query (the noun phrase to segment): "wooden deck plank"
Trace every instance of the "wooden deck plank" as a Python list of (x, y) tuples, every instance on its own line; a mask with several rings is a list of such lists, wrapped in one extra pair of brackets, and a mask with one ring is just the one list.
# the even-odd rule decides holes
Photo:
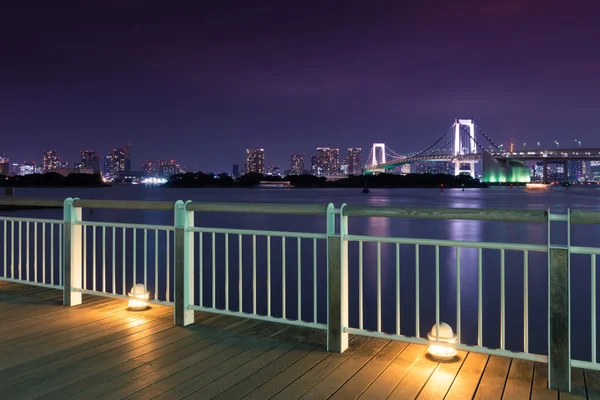
[(384, 348), (355, 374), (342, 385), (334, 394), (330, 399), (356, 399), (381, 375), (396, 358), (409, 344), (405, 342), (392, 341)]
[(123, 397), (128, 396), (146, 398), (158, 396), (178, 384), (180, 379), (183, 383), (189, 378), (195, 376), (194, 372), (207, 370), (239, 352), (239, 348), (243, 348), (251, 343), (258, 343), (265, 339), (262, 334), (274, 331), (270, 325), (261, 323), (253, 324), (247, 322), (236, 325), (237, 330), (233, 329), (224, 332), (217, 330), (209, 338), (207, 333), (202, 334), (202, 340), (192, 345), (151, 361), (151, 364), (146, 361), (144, 365), (152, 365), (151, 369), (136, 370), (132, 369), (102, 384), (87, 393), (102, 394), (109, 391), (113, 391), (109, 397)]
[(421, 400), (431, 400), (444, 399), (466, 359), (467, 353), (463, 351), (458, 351), (457, 355), (454, 359), (449, 361), (439, 362), (438, 366), (422, 388), (417, 398)]
[(507, 378), (511, 362), (511, 359), (505, 357), (495, 356), (490, 356), (482, 377), (476, 391), (474, 398), (476, 400), (501, 399)]
[(268, 365), (233, 385), (215, 397), (215, 399), (229, 400), (232, 399), (240, 399), (270, 380), (279, 373), (287, 368), (292, 366), (301, 359), (309, 355), (312, 351), (325, 344), (326, 338), (326, 332), (321, 332), (303, 342), (298, 346)]
[(488, 361), (489, 356), (481, 353), (469, 353), (465, 360), (449, 390), (446, 399), (453, 400), (472, 399), (474, 395)]
[(545, 363), (536, 362), (534, 368), (534, 374), (531, 395), (531, 400), (558, 400), (558, 391), (554, 390), (548, 388), (548, 365)]
[(561, 393), (547, 388), (547, 364), (460, 351), (459, 362), (440, 363), (427, 357), (426, 346), (351, 335), (349, 348), (343, 355), (325, 352), (325, 332), (306, 328), (206, 313), (196, 313), (196, 324), (184, 328), (173, 326), (173, 308), (156, 305), (143, 312), (127, 311), (126, 300), (84, 295), (84, 304), (73, 307), (62, 307), (62, 291), (0, 281), (0, 397), (21, 399), (114, 398), (142, 399), (155, 398), (279, 399), (288, 400), (301, 398), (368, 399), (398, 398), (441, 399), (531, 398), (535, 400), (589, 398), (600, 399), (600, 372), (572, 369), (573, 393)]
[(600, 400), (600, 371), (584, 370), (584, 376), (587, 390), (588, 398), (591, 400)]
[(533, 382), (534, 362), (520, 359), (512, 359), (508, 377), (505, 386), (503, 396), (504, 399), (511, 399), (526, 398), (530, 397)]
[(331, 353), (308, 371), (304, 371), (303, 375), (287, 386), (273, 397), (273, 399), (282, 399), (287, 400), (298, 399), (306, 393), (340, 365), (345, 362), (362, 347), (368, 343), (371, 339), (366, 337), (357, 337), (350, 342), (347, 350), (343, 354)]
[(328, 398), (336, 392), (340, 388), (366, 364), (381, 352), (391, 341), (380, 339), (373, 339), (350, 357), (347, 361), (340, 365), (329, 374), (309, 391), (300, 398), (305, 399), (317, 399)]
[(563, 400), (586, 399), (587, 395), (585, 384), (585, 380), (583, 370), (578, 368), (571, 368), (571, 393), (560, 391), (559, 398)]
[(427, 347), (422, 345), (414, 344), (409, 344), (366, 390), (359, 398), (367, 400), (370, 399), (387, 399), (399, 383), (407, 374), (416, 360), (426, 351)]
[(438, 366), (438, 362), (433, 360), (425, 353), (421, 353), (417, 357), (415, 361), (408, 372), (392, 392), (388, 398), (391, 399), (412, 399), (416, 398), (428, 379)]

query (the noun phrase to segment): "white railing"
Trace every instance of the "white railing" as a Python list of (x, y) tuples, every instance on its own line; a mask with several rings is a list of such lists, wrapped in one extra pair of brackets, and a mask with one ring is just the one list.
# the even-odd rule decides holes
[[(596, 256), (600, 248), (572, 246), (570, 234), (572, 224), (600, 224), (600, 212), (570, 211), (566, 214), (553, 214), (545, 210), (436, 209), (321, 205), (116, 201), (67, 199), (64, 203), (64, 220), (54, 220), (2, 217), (4, 246), (0, 279), (63, 289), (65, 305), (80, 305), (82, 293), (126, 298), (129, 287), (142, 282), (153, 294), (153, 301), (174, 307), (175, 324), (185, 326), (194, 322), (194, 311), (210, 312), (328, 330), (328, 350), (343, 352), (348, 346), (348, 333), (426, 344), (442, 344), (437, 336), (433, 341), (426, 338), (423, 327), (440, 326), (442, 313), (440, 280), (443, 272), (454, 271), (454, 325), (458, 339), (456, 344), (442, 343), (457, 349), (548, 362), (550, 387), (570, 390), (570, 366), (600, 370), (597, 358)], [(495, 221), (547, 224), (548, 243), (540, 244), (466, 241), (360, 235), (348, 232), (349, 218), (378, 218)], [(576, 360), (571, 357), (570, 284), (570, 254), (590, 255), (590, 323), (591, 353), (589, 359)], [(324, 216), (323, 233), (223, 228), (202, 226), (203, 213), (230, 213)], [(530, 253), (548, 253), (548, 304), (547, 312), (548, 352), (538, 354), (530, 351)], [(158, 210), (173, 212), (174, 225), (156, 225), (83, 221), (81, 208), (100, 208)], [(483, 251), (498, 253), (500, 261), (498, 331), (492, 332), (484, 321), (484, 271), (489, 265), (483, 261)], [(521, 322), (506, 317), (507, 305), (506, 253), (520, 252), (523, 291), (520, 295), (523, 317)], [(365, 324), (365, 298), (373, 296), (365, 287), (365, 260), (368, 252), (374, 261), (375, 293), (374, 325)], [(465, 268), (477, 269), (476, 300), (468, 305), (463, 298)], [(463, 308), (476, 306), (476, 339), (468, 341)], [(551, 223), (566, 222), (567, 244), (555, 245), (550, 241)], [(358, 287), (357, 324), (349, 324), (351, 294), (349, 282)], [(425, 249), (433, 250), (433, 277), (426, 294), (421, 291), (428, 267)], [(506, 333), (520, 330), (520, 322), (523, 330), (522, 347), (508, 346)], [(35, 205), (35, 200), (0, 200), (0, 204)], [(414, 321), (403, 326), (401, 316), (414, 311)], [(476, 260), (466, 265), (463, 258), (469, 252), (476, 253)], [(383, 287), (393, 288), (392, 302), (383, 294)], [(440, 258), (440, 251), (451, 252), (452, 263), (448, 266), (448, 257)], [(435, 296), (433, 307), (428, 307), (423, 296)], [(484, 343), (484, 339), (496, 335), (497, 344)], [(412, 274), (414, 281), (406, 283), (402, 275)], [(408, 303), (402, 291), (412, 289)], [(390, 304), (394, 304), (392, 313), (382, 312)], [(354, 250), (359, 253), (357, 258), (350, 257)]]

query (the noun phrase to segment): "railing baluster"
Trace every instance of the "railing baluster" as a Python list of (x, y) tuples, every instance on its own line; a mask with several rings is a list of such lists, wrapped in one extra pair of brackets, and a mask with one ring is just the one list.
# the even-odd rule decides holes
[(112, 248), (111, 246), (112, 252), (112, 286), (111, 284), (113, 294), (116, 294), (116, 229), (114, 226), (112, 229)]
[(298, 288), (298, 321), (302, 321), (301, 312), (301, 238), (297, 238), (297, 264), (298, 268), (297, 272), (298, 276), (298, 280), (297, 284)]
[(18, 223), (19, 238), (18, 236), (18, 257), (19, 255), (18, 264), (18, 277), (20, 281), (22, 278), (22, 232), (22, 223), (20, 220)]
[(252, 265), (253, 269), (252, 287), (253, 299), (253, 314), (256, 314), (256, 268), (257, 264), (256, 255), (256, 235), (252, 235), (252, 245), (253, 251), (252, 249), (253, 261)]
[(147, 264), (148, 259), (147, 256), (148, 252), (147, 233), (147, 229), (144, 229), (144, 286), (147, 290), (148, 285), (147, 284), (147, 276), (148, 262)]
[(14, 243), (14, 230), (15, 220), (11, 221), (11, 276), (9, 276), (13, 279), (15, 278), (14, 271), (14, 252), (15, 254), (14, 248), (15, 250)]
[(377, 288), (376, 292), (377, 298), (377, 332), (381, 332), (381, 243), (377, 241)]
[(439, 267), (440, 262), (439, 255), (439, 246), (436, 245), (435, 248), (435, 310), (436, 332), (436, 340), (439, 340), (439, 335), (440, 313), (440, 289), (439, 280), (440, 276), (439, 271)]
[(38, 267), (37, 262), (38, 256), (37, 235), (37, 228), (38, 224), (36, 221), (34, 224), (34, 253), (33, 251), (34, 257), (34, 281), (38, 283)]
[(126, 228), (123, 228), (122, 231), (122, 289), (123, 295), (127, 295), (126, 284)]
[(596, 331), (597, 329), (597, 322), (596, 299), (597, 295), (596, 290), (596, 255), (592, 254), (591, 257), (591, 339), (592, 363), (597, 363), (597, 343), (596, 339), (597, 335)]
[(170, 301), (170, 233), (168, 230), (166, 233), (166, 282), (165, 301)]
[(363, 296), (363, 242), (359, 240), (358, 244), (359, 248), (359, 291), (358, 295), (359, 307), (359, 329), (363, 329), (364, 318), (363, 301), (364, 303)]
[(29, 267), (30, 269), (29, 262), (29, 256), (30, 248), (29, 239), (30, 231), (29, 226), (29, 222), (26, 222), (26, 260), (25, 264), (26, 272), (26, 280), (29, 281)]
[(137, 232), (137, 228), (133, 228), (133, 239), (132, 245), (133, 257), (133, 261), (132, 265), (133, 269), (133, 285), (137, 285)]
[(238, 277), (239, 306), (239, 312), (243, 312), (243, 287), (242, 283), (243, 273), (243, 257), (242, 250), (243, 252), (242, 241), (242, 234), (238, 234), (238, 266), (239, 270)]
[(102, 291), (106, 293), (106, 230), (104, 225), (102, 228)]
[(51, 269), (50, 267), (51, 273), (51, 284), (54, 285), (54, 223), (50, 223), (50, 243), (51, 241), (50, 248), (50, 254), (51, 260), (50, 258)]
[(83, 245), (82, 258), (83, 256), (82, 265), (83, 272), (82, 277), (82, 286), (80, 286), (84, 289), (87, 289), (87, 279), (86, 281), (87, 273), (87, 226), (83, 224), (82, 229), (82, 237)]
[(267, 242), (267, 316), (271, 317), (271, 236), (267, 236), (266, 238)]
[(286, 254), (285, 237), (282, 237), (282, 318), (286, 318), (286, 270)]
[(6, 240), (7, 234), (7, 222), (5, 219), (3, 222), (3, 245), (4, 253), (3, 251), (4, 273), (3, 275), (6, 279), (7, 275), (7, 250), (6, 252), (7, 246), (7, 238)]
[(199, 304), (202, 308), (204, 306), (203, 299), (203, 232), (199, 232), (198, 244), (199, 252), (198, 260), (199, 264), (198, 284), (199, 298)]
[[(155, 292), (154, 294), (155, 300), (159, 298), (159, 288), (158, 284), (159, 280), (158, 274), (159, 266), (158, 258), (159, 260), (159, 250), (158, 252), (159, 244), (159, 232), (156, 228), (155, 231), (155, 275), (154, 288)], [(168, 235), (168, 230), (167, 233)]]
[(480, 247), (478, 250), (478, 346), (481, 347), (483, 346), (482, 338), (483, 336), (483, 322), (482, 318), (483, 310), (482, 297), (483, 299), (482, 292), (482, 250)]
[(524, 266), (523, 270), (524, 276), (524, 294), (523, 292), (524, 300), (524, 352), (529, 354), (529, 314), (528, 291), (528, 252), (526, 249), (524, 252)]
[(93, 256), (92, 270), (93, 274), (92, 279), (92, 290), (96, 292), (96, 246), (96, 226), (92, 226), (92, 240), (93, 244), (92, 248)]
[(212, 233), (212, 303), (211, 307), (214, 308), (216, 307), (216, 256), (215, 245), (216, 237), (215, 233)]
[(63, 286), (63, 275), (62, 271), (63, 259), (62, 261), (63, 253), (63, 224), (58, 224), (59, 234), (59, 245), (58, 249), (59, 253), (59, 285)]
[(229, 234), (226, 233), (225, 236), (225, 277), (224, 281), (225, 291), (225, 310), (229, 310)]
[(503, 248), (500, 251), (501, 258), (500, 256), (501, 278), (501, 333), (500, 337), (501, 341), (501, 350), (505, 350), (505, 252)]
[(420, 320), (419, 287), (419, 246), (417, 243), (415, 246), (415, 312), (415, 323), (416, 331), (415, 336), (420, 338)]
[(396, 334), (400, 336), (400, 278), (400, 245), (396, 243), (396, 311), (397, 309), (396, 318)]
[(457, 312), (456, 319), (456, 327), (457, 343), (461, 343), (461, 290), (460, 292), (461, 284), (461, 279), (460, 274), (461, 272), (460, 247), (456, 247), (456, 309), (457, 307), (456, 314)]
[[(46, 284), (46, 223), (42, 223), (42, 282)], [(11, 252), (12, 254), (12, 250), (11, 248)]]
[(313, 240), (313, 322), (317, 323), (317, 267), (317, 240), (315, 237)]

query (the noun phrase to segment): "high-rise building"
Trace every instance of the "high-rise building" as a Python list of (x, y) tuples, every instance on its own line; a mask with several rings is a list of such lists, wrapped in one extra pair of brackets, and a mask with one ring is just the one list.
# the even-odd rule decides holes
[(181, 169), (179, 165), (173, 160), (158, 160), (158, 173), (159, 177), (168, 178), (174, 175), (181, 173)]
[(319, 168), (317, 160), (317, 156), (312, 156), (311, 159), (311, 165), (310, 174), (315, 175), (321, 175), (321, 172)]
[(130, 172), (131, 170), (131, 151), (130, 147), (131, 147), (129, 143), (126, 143), (123, 149), (125, 159), (124, 162), (124, 172)]
[(339, 149), (325, 148), (317, 148), (316, 162), (318, 171), (317, 175), (336, 175), (340, 173), (340, 168)]
[(60, 159), (57, 155), (55, 150), (45, 150), (44, 152), (43, 165), (43, 171), (46, 172), (50, 172), (55, 171), (62, 166), (60, 164)]
[(233, 166), (232, 173), (234, 178), (237, 178), (239, 175), (239, 165), (237, 164), (233, 164)]
[(149, 177), (153, 177), (156, 175), (157, 171), (156, 164), (154, 161), (148, 160), (142, 166), (142, 170), (145, 176)]
[(348, 174), (353, 175), (358, 175), (362, 174), (363, 167), (362, 166), (362, 148), (348, 148)]
[(100, 166), (99, 157), (97, 153), (93, 151), (89, 150), (82, 150), (81, 153), (81, 162), (79, 166), (80, 169), (89, 170), (93, 170), (94, 173), (100, 173)]
[(119, 175), (119, 173), (125, 172), (125, 149), (115, 149), (108, 154), (108, 170), (107, 177), (111, 179), (116, 179)]
[(264, 174), (265, 170), (264, 165), (264, 149), (246, 149), (246, 163), (245, 167), (246, 167), (245, 171), (247, 174), (250, 173)]
[(304, 155), (302, 154), (291, 154), (290, 173), (292, 175), (302, 175), (304, 170)]
[(39, 168), (35, 162), (29, 162), (25, 161), (22, 165), (19, 165), (19, 169), (18, 174), (21, 175), (27, 175), (37, 173), (39, 172)]
[(0, 155), (0, 175), (8, 176), (10, 172), (10, 161), (8, 157)]

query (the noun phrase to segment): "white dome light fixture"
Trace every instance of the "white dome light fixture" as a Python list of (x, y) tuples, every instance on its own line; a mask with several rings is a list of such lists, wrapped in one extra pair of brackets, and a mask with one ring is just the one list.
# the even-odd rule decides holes
[[(439, 325), (439, 331), (435, 324), (428, 335), (428, 340), (434, 341), (445, 342), (451, 344), (455, 344), (457, 341), (457, 335), (455, 335), (451, 327), (447, 323), (441, 322)], [(445, 361), (452, 360), (457, 354), (457, 350), (452, 347), (439, 344), (433, 344), (428, 347), (428, 352), (433, 358)], [(435, 337), (439, 335), (439, 339)]]
[(150, 295), (146, 290), (145, 286), (140, 283), (133, 285), (130, 293), (128, 293), (129, 299), (129, 303), (128, 305), (129, 309), (137, 311), (146, 310), (144, 309), (148, 308), (149, 303), (148, 303)]

